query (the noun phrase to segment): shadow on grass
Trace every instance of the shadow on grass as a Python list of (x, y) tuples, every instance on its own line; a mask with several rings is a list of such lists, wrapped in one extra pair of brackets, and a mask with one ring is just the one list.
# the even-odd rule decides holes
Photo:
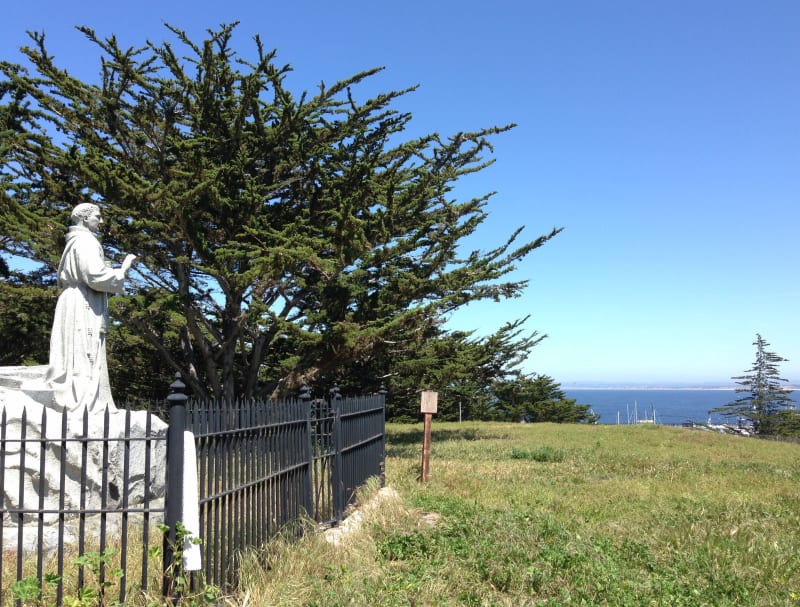
[[(408, 454), (408, 447), (414, 445), (422, 446), (424, 433), (422, 429), (414, 429), (414, 430), (391, 433), (387, 434), (386, 449), (386, 454), (388, 457), (395, 456), (403, 456)], [(438, 430), (434, 428), (431, 433), (431, 442), (438, 444), (450, 441), (471, 441), (491, 439), (498, 437), (470, 428), (460, 429), (442, 429)]]

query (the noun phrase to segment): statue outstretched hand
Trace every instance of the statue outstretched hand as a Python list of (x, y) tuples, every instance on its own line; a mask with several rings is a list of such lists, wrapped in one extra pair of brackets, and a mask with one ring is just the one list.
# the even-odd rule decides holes
[(121, 267), (123, 272), (126, 276), (130, 268), (134, 262), (136, 260), (137, 256), (133, 254), (127, 254), (123, 262)]

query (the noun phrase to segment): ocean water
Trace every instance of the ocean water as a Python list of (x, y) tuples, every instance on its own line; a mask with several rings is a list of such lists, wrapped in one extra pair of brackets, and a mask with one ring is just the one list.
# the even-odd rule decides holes
[[(735, 419), (707, 413), (710, 409), (724, 405), (745, 395), (730, 389), (565, 389), (566, 397), (576, 399), (578, 404), (590, 404), (593, 412), (600, 415), (599, 424), (624, 424), (653, 419), (660, 424), (679, 425), (688, 421), (717, 423), (733, 423)], [(792, 394), (793, 399), (798, 400), (798, 391)]]

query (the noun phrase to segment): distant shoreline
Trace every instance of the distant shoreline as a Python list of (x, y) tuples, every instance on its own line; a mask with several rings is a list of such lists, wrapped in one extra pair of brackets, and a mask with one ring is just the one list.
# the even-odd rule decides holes
[[(599, 424), (613, 423), (622, 424), (638, 423), (642, 420), (655, 420), (659, 424), (680, 425), (691, 420), (701, 420), (708, 423), (724, 423), (724, 414), (719, 412), (733, 402), (751, 397), (749, 392), (736, 392), (737, 387), (729, 385), (714, 385), (710, 383), (700, 387), (652, 385), (623, 385), (613, 388), (610, 383), (597, 387), (585, 385), (562, 389), (567, 398), (574, 399), (577, 403), (589, 405), (590, 411), (600, 416)], [(800, 391), (791, 391), (788, 396), (796, 405), (800, 407)]]
[[(616, 391), (627, 390), (635, 391), (658, 390), (681, 390), (702, 391), (706, 390), (711, 391), (734, 391), (741, 388), (734, 386), (669, 386), (647, 385), (574, 385), (566, 386), (562, 384), (560, 389), (569, 391), (588, 390), (612, 390)], [(782, 388), (792, 391), (800, 391), (800, 386), (787, 385)]]

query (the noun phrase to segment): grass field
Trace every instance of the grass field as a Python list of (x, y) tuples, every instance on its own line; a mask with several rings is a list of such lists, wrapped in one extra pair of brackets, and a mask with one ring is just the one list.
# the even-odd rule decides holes
[[(434, 423), (430, 482), (419, 483), (422, 426), (390, 426), (387, 447), (387, 485), (398, 492), (399, 499), (384, 499), (364, 512), (364, 522), (335, 545), (311, 533), (298, 543), (277, 543), (243, 569), (243, 601), (252, 605), (342, 606), (347, 605), (569, 605), (658, 606), (800, 605), (800, 445), (729, 436), (696, 430), (663, 426), (636, 426), (464, 423)], [(363, 503), (377, 502), (375, 486), (362, 495)]]

